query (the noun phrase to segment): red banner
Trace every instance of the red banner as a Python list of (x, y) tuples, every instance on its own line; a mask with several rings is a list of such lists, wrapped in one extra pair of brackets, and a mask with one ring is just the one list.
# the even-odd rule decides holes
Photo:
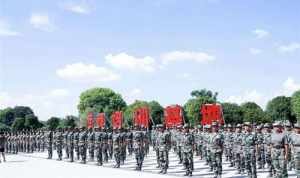
[(218, 123), (223, 125), (224, 123), (224, 121), (222, 113), (222, 109), (221, 105), (217, 104), (204, 104), (203, 106), (202, 104), (201, 111), (202, 117), (201, 124), (203, 125), (212, 124), (213, 121), (219, 122)]
[(111, 119), (112, 117), (112, 123), (113, 129), (120, 129), (122, 128), (123, 116), (123, 112), (121, 111), (117, 111), (113, 113)]
[(134, 121), (134, 125), (137, 125), (142, 127), (149, 128), (150, 112), (148, 107), (141, 107), (143, 108), (139, 108), (134, 111), (134, 115), (133, 119)]
[(105, 113), (98, 113), (96, 120), (96, 122), (99, 128), (104, 129), (105, 127)]
[(174, 106), (169, 106), (165, 108), (165, 113), (164, 111), (165, 119), (165, 124), (167, 128), (173, 127), (176, 126), (182, 125), (183, 121), (183, 111), (181, 106), (177, 105), (172, 105)]
[(93, 128), (94, 126), (94, 116), (93, 112), (89, 112), (87, 115), (87, 128)]

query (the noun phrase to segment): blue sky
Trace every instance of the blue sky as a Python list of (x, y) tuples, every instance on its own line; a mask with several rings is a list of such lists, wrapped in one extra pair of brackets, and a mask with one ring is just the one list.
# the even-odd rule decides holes
[(191, 90), (205, 88), (218, 91), (220, 100), (241, 103), (247, 101), (254, 101), (265, 107), (268, 100), (277, 95), (289, 95), (300, 88), (300, 44), (299, 1), (269, 0), (240, 1), (236, 0), (148, 0), (74, 1), (53, 0), (33, 1), (1, 0), (0, 5), (0, 108), (22, 104), (31, 106), (43, 121), (53, 115), (62, 116), (69, 114), (77, 114), (76, 106), (79, 100), (79, 94), (84, 90), (91, 87), (109, 87), (122, 94), (129, 104), (136, 99), (157, 100), (165, 106), (177, 103), (183, 105), (188, 98)]

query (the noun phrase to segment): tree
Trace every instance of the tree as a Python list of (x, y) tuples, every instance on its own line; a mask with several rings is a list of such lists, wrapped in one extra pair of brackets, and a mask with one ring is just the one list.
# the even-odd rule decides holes
[(292, 112), (291, 97), (281, 96), (279, 96), (272, 99), (272, 100), (268, 102), (266, 109), (266, 112), (271, 119), (272, 121), (279, 120), (286, 121), (287, 119), (290, 123), (294, 123), (295, 122), (295, 118), (293, 117)]
[(118, 111), (125, 110), (126, 104), (121, 95), (116, 93), (112, 90), (107, 88), (93, 88), (88, 90), (87, 90), (80, 95), (80, 101), (78, 107), (80, 114), (81, 119), (83, 119), (82, 124), (86, 123), (86, 117), (88, 112), (97, 112), (99, 113), (104, 112), (109, 119), (111, 115), (114, 111)]
[(60, 123), (61, 119), (57, 117), (51, 117), (51, 118), (47, 120), (46, 124), (49, 129), (53, 130), (57, 128), (58, 128), (58, 127)]
[(291, 102), (292, 106), (292, 111), (293, 113), (296, 117), (299, 122), (300, 120), (300, 90), (296, 91), (292, 96)]
[(10, 127), (2, 123), (0, 123), (0, 131), (10, 131)]
[(24, 129), (25, 127), (25, 118), (16, 118), (13, 124), (12, 125), (12, 129), (15, 131), (20, 131)]
[(26, 114), (25, 120), (24, 127), (28, 129), (37, 129), (43, 127), (43, 124), (39, 122), (38, 118), (33, 114), (28, 114), (27, 116)]
[(13, 110), (14, 110), (14, 117), (17, 118), (25, 118), (26, 116), (27, 115), (34, 114), (33, 110), (29, 107), (25, 106), (15, 106)]
[(152, 101), (148, 103), (148, 104), (150, 108), (151, 116), (152, 120), (154, 123), (154, 124), (158, 125), (156, 124), (161, 124), (163, 122), (164, 112), (164, 108), (156, 101)]
[(253, 102), (247, 102), (241, 105), (241, 106), (243, 113), (243, 121), (245, 122), (258, 123), (262, 123), (266, 122), (264, 113), (261, 107), (255, 103)]
[(215, 100), (217, 100), (218, 92), (214, 92), (214, 93), (210, 90), (204, 89), (200, 89), (202, 90), (194, 90), (191, 92), (191, 96), (196, 98), (201, 97), (207, 97), (211, 98)]
[(15, 111), (11, 108), (9, 107), (7, 108), (6, 108), (0, 111), (0, 122), (8, 126), (11, 126), (13, 123), (15, 119), (14, 112)]
[(185, 103), (184, 108), (186, 118), (185, 118), (187, 123), (188, 121), (192, 126), (200, 124), (201, 118), (202, 120), (201, 110), (200, 110), (203, 104), (212, 104), (217, 102), (217, 97), (218, 93), (216, 91), (213, 95), (213, 92), (209, 90), (203, 89), (201, 90), (195, 90), (191, 92), (192, 99), (190, 99)]
[(79, 118), (75, 116), (69, 115), (70, 116), (66, 116), (64, 120), (63, 118), (62, 122), (61, 120), (63, 127), (69, 127), (74, 128), (76, 127), (79, 120)]
[(232, 124), (236, 125), (236, 124), (244, 122), (243, 121), (243, 113), (242, 108), (238, 105), (234, 103), (222, 103), (223, 115), (224, 119), (226, 124)]

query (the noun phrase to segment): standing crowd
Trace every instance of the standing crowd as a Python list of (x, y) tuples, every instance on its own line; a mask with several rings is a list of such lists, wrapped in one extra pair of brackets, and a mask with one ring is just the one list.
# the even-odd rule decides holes
[(106, 163), (112, 158), (115, 163), (114, 167), (119, 168), (124, 164), (127, 156), (134, 156), (136, 161), (136, 170), (141, 171), (143, 166), (144, 158), (148, 155), (151, 145), (156, 154), (157, 167), (160, 174), (166, 174), (169, 167), (169, 151), (175, 152), (178, 157), (178, 164), (182, 165), (185, 170), (185, 176), (192, 176), (193, 171), (198, 168), (194, 166), (194, 159), (199, 159), (204, 160), (214, 174), (216, 178), (222, 177), (222, 162), (224, 158), (229, 162), (231, 167), (235, 168), (239, 174), (245, 174), (250, 178), (257, 178), (257, 169), (266, 169), (269, 173), (269, 177), (282, 178), (288, 177), (288, 171), (294, 170), (298, 178), (300, 178), (300, 125), (296, 124), (292, 127), (288, 124), (283, 124), (279, 121), (272, 124), (256, 125), (247, 122), (243, 124), (238, 124), (234, 126), (226, 125), (221, 128), (218, 123), (214, 122), (211, 125), (199, 126), (192, 128), (187, 124), (167, 129), (162, 125), (153, 126), (151, 131), (143, 127), (136, 126), (128, 129), (111, 129), (92, 128), (88, 129), (84, 128), (69, 128), (53, 130), (45, 129), (34, 131), (8, 132), (0, 132), (0, 152), (5, 162), (4, 152), (14, 154), (21, 152), (30, 153), (48, 151), (48, 159), (52, 159), (54, 149), (57, 153), (57, 160), (63, 160), (63, 154), (70, 162), (79, 161), (84, 165), (88, 161), (96, 161), (97, 165), (101, 166)]

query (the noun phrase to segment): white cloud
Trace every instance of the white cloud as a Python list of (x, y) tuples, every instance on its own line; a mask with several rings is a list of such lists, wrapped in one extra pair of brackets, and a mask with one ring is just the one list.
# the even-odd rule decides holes
[(69, 91), (65, 89), (55, 89), (51, 91), (50, 92), (50, 96), (57, 97), (61, 97), (68, 96), (69, 95)]
[(165, 65), (173, 62), (182, 61), (193, 61), (199, 63), (203, 63), (210, 62), (215, 60), (215, 56), (210, 55), (204, 52), (183, 51), (182, 51), (172, 51), (161, 55), (162, 60), (162, 64)]
[(282, 52), (284, 53), (288, 52), (292, 52), (296, 50), (299, 50), (300, 48), (300, 43), (299, 43), (293, 42), (295, 43), (289, 43), (291, 44), (279, 46), (278, 50), (280, 51), (278, 52)]
[(79, 3), (69, 2), (71, 3), (66, 3), (61, 5), (62, 8), (68, 11), (79, 14), (89, 14), (91, 11), (91, 6), (90, 8), (89, 4), (85, 3)]
[(0, 19), (0, 36), (17, 36), (21, 35), (20, 33), (11, 29), (10, 24), (9, 24), (5, 21), (2, 19)]
[(251, 48), (250, 47), (249, 52), (254, 55), (257, 55), (263, 52), (261, 51), (263, 50), (255, 48)]
[(106, 62), (108, 64), (115, 68), (119, 69), (123, 69), (133, 71), (140, 71), (151, 72), (155, 71), (155, 61), (152, 57), (148, 56), (142, 57), (143, 58), (138, 58), (134, 56), (131, 56), (125, 53), (115, 54), (117, 55), (107, 54), (109, 55), (105, 56)]
[(121, 77), (120, 76), (109, 69), (108, 69), (104, 67), (100, 67), (93, 64), (76, 63), (67, 65), (63, 68), (56, 71), (56, 74), (60, 77), (64, 79), (76, 81), (80, 81), (85, 82), (83, 81), (90, 82), (106, 82), (110, 81), (117, 80)]
[(292, 95), (295, 91), (300, 90), (300, 83), (296, 83), (296, 82), (293, 78), (289, 77), (288, 78), (283, 84), (283, 91), (282, 93), (287, 96), (288, 96)]
[(255, 38), (259, 38), (258, 39), (264, 38), (270, 35), (271, 34), (267, 31), (262, 29), (256, 29), (251, 32), (257, 37)]
[(255, 90), (251, 90), (253, 91), (247, 91), (244, 93), (240, 95), (236, 95), (230, 96), (225, 100), (227, 102), (241, 104), (245, 102), (254, 102), (258, 104), (263, 107), (267, 103), (264, 101), (266, 101), (262, 94), (259, 93)]
[(124, 97), (127, 103), (132, 103), (137, 100), (142, 100), (143, 91), (139, 88), (132, 88), (134, 89), (130, 90), (129, 91), (124, 93)]
[(40, 120), (46, 120), (53, 116), (63, 117), (70, 114), (77, 115), (78, 111), (76, 106), (78, 101), (76, 97), (71, 96), (69, 92), (66, 96), (66, 89), (54, 89), (53, 90), (47, 91), (41, 93), (27, 94), (16, 94), (4, 92), (0, 92), (0, 109), (7, 107), (22, 106), (27, 106), (31, 107)]
[(54, 31), (56, 27), (55, 26), (54, 24), (47, 15), (35, 13), (33, 13), (30, 18), (29, 20), (31, 25), (35, 28), (40, 30), (50, 32)]

